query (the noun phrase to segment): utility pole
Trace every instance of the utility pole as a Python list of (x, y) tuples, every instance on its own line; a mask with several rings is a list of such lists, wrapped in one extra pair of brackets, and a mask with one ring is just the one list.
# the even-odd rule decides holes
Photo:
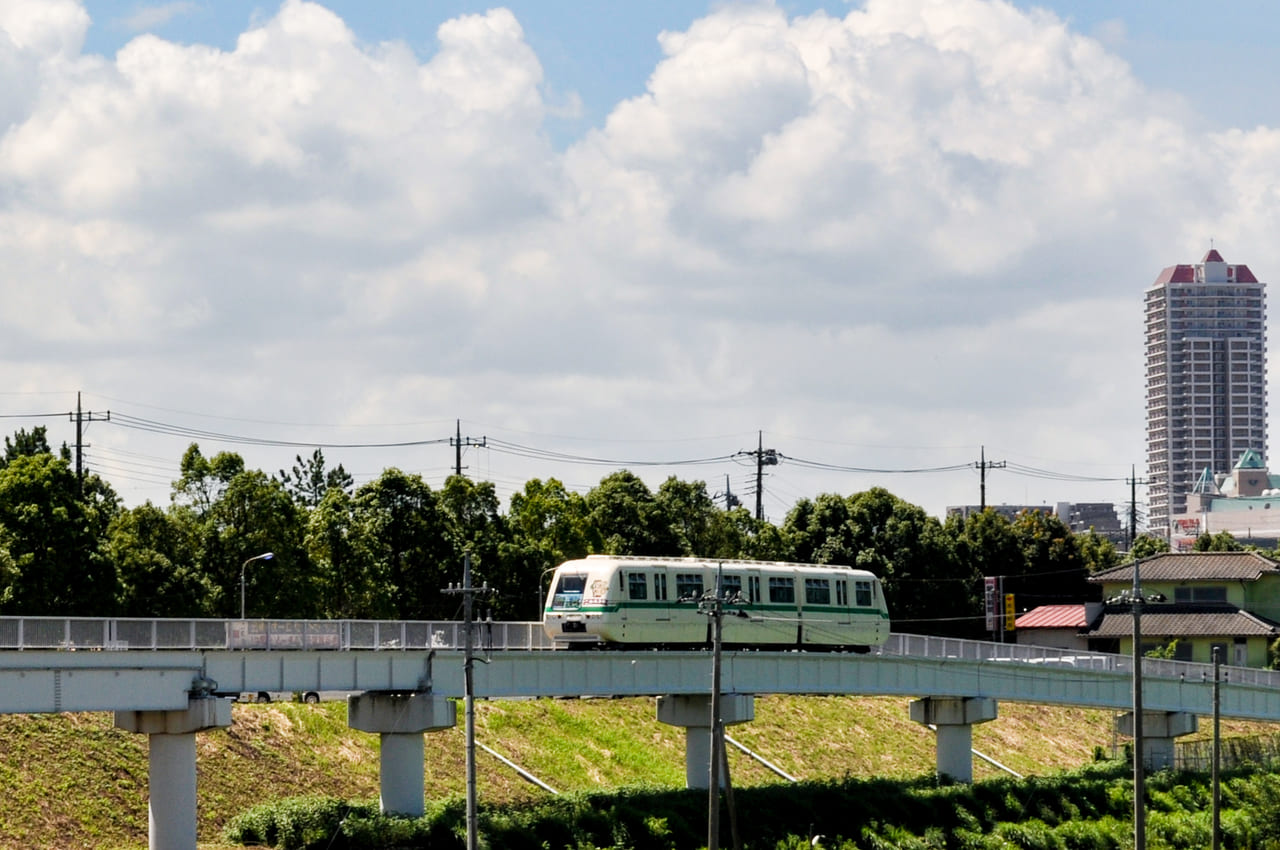
[(110, 410), (103, 414), (96, 414), (92, 411), (84, 412), (81, 406), (81, 393), (77, 391), (77, 402), (76, 411), (68, 416), (76, 423), (75, 452), (75, 464), (77, 487), (82, 489), (83, 479), (83, 424), (86, 422), (110, 420)]
[[(708, 823), (708, 850), (719, 850), (720, 816), (720, 790), (722, 770), (729, 809), (731, 832), (735, 850), (740, 846), (736, 815), (724, 743), (724, 729), (720, 711), (721, 691), (722, 626), (725, 604), (741, 605), (742, 601), (739, 593), (732, 598), (726, 598), (723, 589), (723, 564), (717, 567), (715, 590), (711, 595), (704, 595), (698, 602), (699, 612), (711, 617), (713, 659), (711, 705), (711, 735), (709, 777)], [(736, 616), (745, 616), (742, 611), (738, 611)]]
[(483, 436), (477, 441), (469, 436), (464, 439), (460, 432), (460, 419), (456, 421), (456, 437), (450, 439), (450, 444), (456, 447), (455, 475), (461, 476), (463, 468), (462, 463), (462, 450), (463, 446), (471, 446), (486, 447), (487, 443), (487, 437)]
[(756, 450), (750, 451), (738, 451), (735, 456), (747, 455), (756, 457), (756, 519), (760, 521), (764, 520), (763, 505), (763, 467), (777, 465), (779, 461), (779, 456), (775, 449), (764, 449), (762, 441), (762, 431), (758, 431), (758, 446)]
[(1212, 700), (1213, 706), (1212, 780), (1212, 850), (1221, 850), (1221, 830), (1220, 813), (1221, 803), (1220, 780), (1220, 755), (1221, 739), (1220, 716), (1220, 672), (1221, 656), (1220, 647), (1214, 646), (1212, 650), (1213, 678)]
[(973, 465), (980, 470), (980, 511), (984, 511), (986, 506), (986, 469), (1004, 468), (1007, 464), (1007, 461), (987, 461), (985, 458), (985, 445), (981, 446), (980, 460)]
[(474, 653), (472, 602), (473, 596), (479, 593), (489, 594), (490, 589), (485, 582), (480, 588), (473, 588), (471, 581), (471, 555), (468, 551), (464, 555), (463, 578), (461, 587), (451, 583), (442, 592), (451, 595), (462, 595), (464, 615), (464, 701), (466, 748), (465, 762), (466, 776), (466, 810), (467, 850), (477, 850), (478, 845), (475, 743), (474, 688), (473, 674), (474, 670)]

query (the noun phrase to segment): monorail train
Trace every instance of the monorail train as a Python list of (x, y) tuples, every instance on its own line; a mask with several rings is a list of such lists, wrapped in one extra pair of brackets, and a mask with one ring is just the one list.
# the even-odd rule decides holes
[(890, 621), (880, 582), (873, 573), (844, 566), (734, 560), (592, 555), (556, 567), (544, 607), (543, 628), (556, 645), (576, 648), (619, 645), (671, 648), (709, 645), (712, 619), (698, 610), (697, 600), (720, 583), (721, 597), (740, 600), (724, 606), (722, 641), (727, 648), (793, 648), (865, 651), (888, 640)]

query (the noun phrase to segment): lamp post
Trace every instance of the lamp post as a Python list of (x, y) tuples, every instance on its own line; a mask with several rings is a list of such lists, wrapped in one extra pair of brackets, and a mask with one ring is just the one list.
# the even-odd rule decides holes
[(242, 563), (240, 579), (240, 620), (245, 619), (245, 585), (246, 587), (245, 573), (247, 566), (254, 561), (269, 560), (274, 557), (274, 553), (269, 551), (249, 558)]

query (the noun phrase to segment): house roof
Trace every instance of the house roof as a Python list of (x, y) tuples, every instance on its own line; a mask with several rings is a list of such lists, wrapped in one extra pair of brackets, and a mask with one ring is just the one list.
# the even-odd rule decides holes
[[(1280, 574), (1280, 564), (1255, 552), (1193, 552), (1189, 553), (1164, 553), (1137, 561), (1141, 581), (1256, 581), (1266, 574)], [(1096, 583), (1132, 583), (1135, 563), (1131, 562), (1092, 575), (1087, 580)]]
[[(1204, 605), (1149, 604), (1143, 608), (1141, 622), (1143, 635), (1150, 638), (1263, 636), (1272, 637), (1280, 633), (1279, 624), (1229, 605)], [(1090, 638), (1116, 638), (1132, 636), (1132, 610), (1127, 606), (1109, 606), (1086, 634)]]
[(1015, 624), (1018, 629), (1037, 628), (1049, 629), (1082, 628), (1088, 625), (1085, 615), (1085, 606), (1081, 604), (1063, 604), (1039, 606), (1016, 618)]

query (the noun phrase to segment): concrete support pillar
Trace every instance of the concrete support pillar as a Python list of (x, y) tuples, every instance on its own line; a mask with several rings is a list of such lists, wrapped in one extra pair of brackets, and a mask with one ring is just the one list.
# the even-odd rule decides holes
[[(661, 722), (686, 728), (686, 788), (709, 789), (712, 742), (711, 695), (702, 695), (675, 695), (659, 696), (657, 704), (657, 718)], [(720, 696), (721, 722), (726, 726), (747, 722), (754, 719), (754, 695), (731, 694)]]
[(997, 719), (997, 702), (992, 698), (978, 698), (930, 697), (911, 702), (909, 709), (912, 721), (936, 727), (936, 753), (937, 773), (959, 782), (973, 783), (972, 739), (972, 725)]
[(192, 698), (186, 710), (156, 711), (116, 711), (114, 722), (116, 728), (149, 735), (149, 850), (197, 850), (196, 749), (195, 733), (206, 729), (229, 726), (231, 722), (231, 700), (216, 698)]
[(423, 693), (387, 694), (364, 693), (348, 696), (348, 723), (351, 728), (380, 734), (380, 807), (382, 812), (417, 817), (424, 814), (424, 732), (450, 728), (456, 725), (456, 705), (445, 698)]
[[(1198, 728), (1198, 717), (1194, 714), (1183, 712), (1149, 712), (1143, 711), (1143, 765), (1150, 770), (1173, 768), (1176, 738), (1196, 732)], [(1121, 735), (1133, 736), (1133, 711), (1116, 717), (1117, 730)]]

